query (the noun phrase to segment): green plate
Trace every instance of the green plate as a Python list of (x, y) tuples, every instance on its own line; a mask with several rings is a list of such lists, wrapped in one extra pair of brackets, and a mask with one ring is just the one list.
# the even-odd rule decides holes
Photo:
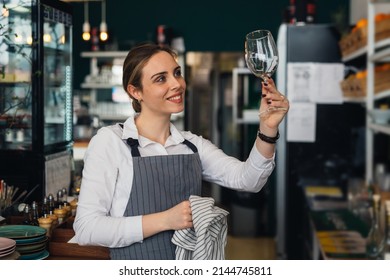
[(45, 259), (49, 256), (49, 252), (46, 250), (27, 255), (21, 255), (19, 258), (19, 260), (41, 260)]
[(29, 240), (40, 237), (44, 236), (46, 233), (46, 229), (37, 226), (23, 225), (7, 225), (3, 226), (0, 226), (0, 237), (4, 237), (13, 239), (17, 241), (18, 240), (24, 240), (28, 239)]
[(43, 241), (34, 242), (23, 244), (17, 244), (16, 246), (16, 250), (21, 254), (23, 254), (34, 251), (34, 250), (38, 250), (46, 248), (48, 238), (45, 235), (45, 239), (41, 240)]

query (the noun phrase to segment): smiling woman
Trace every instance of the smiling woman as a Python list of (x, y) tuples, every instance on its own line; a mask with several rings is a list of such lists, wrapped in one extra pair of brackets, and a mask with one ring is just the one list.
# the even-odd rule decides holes
[[(124, 62), (123, 71), (123, 87), (131, 99), (136, 113), (123, 123), (101, 128), (91, 140), (85, 155), (83, 175), (76, 217), (74, 223), (75, 241), (82, 245), (99, 245), (109, 247), (111, 259), (179, 259), (177, 248), (173, 240), (174, 232), (197, 230), (197, 218), (190, 196), (201, 196), (202, 180), (240, 191), (257, 192), (261, 190), (274, 168), (275, 141), (265, 141), (266, 137), (256, 138), (247, 161), (241, 161), (228, 155), (209, 141), (188, 131), (180, 131), (171, 122), (171, 115), (183, 111), (186, 86), (180, 67), (176, 60), (176, 54), (167, 47), (149, 43), (136, 46), (130, 50)], [(278, 133), (278, 126), (288, 110), (289, 103), (286, 98), (284, 104), (286, 111), (271, 111), (259, 117), (259, 131), (273, 139)], [(267, 84), (263, 84), (262, 92), (271, 100), (277, 100), (281, 97), (271, 77)], [(219, 251), (212, 258), (224, 258), (224, 247)], [(263, 98), (259, 110), (265, 110), (269, 105)], [(221, 232), (226, 226), (226, 219), (222, 219), (219, 227)], [(211, 217), (215, 213), (213, 205), (209, 205)], [(220, 243), (226, 245), (226, 236)], [(201, 252), (197, 256), (206, 255)]]

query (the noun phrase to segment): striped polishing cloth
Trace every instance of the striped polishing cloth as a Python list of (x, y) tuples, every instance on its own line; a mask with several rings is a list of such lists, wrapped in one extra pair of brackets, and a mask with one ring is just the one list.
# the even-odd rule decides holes
[(214, 199), (209, 197), (203, 197), (192, 195), (189, 199), (191, 205), (193, 220), (193, 228), (184, 229), (175, 231), (171, 241), (176, 245), (176, 260), (225, 260), (225, 248), (227, 241), (227, 216), (229, 212), (214, 205)]

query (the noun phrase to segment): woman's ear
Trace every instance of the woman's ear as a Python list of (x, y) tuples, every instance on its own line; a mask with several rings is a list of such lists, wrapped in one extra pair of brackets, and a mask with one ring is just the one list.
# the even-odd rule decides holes
[(137, 90), (139, 89), (133, 86), (134, 85), (129, 84), (127, 87), (127, 91), (130, 96), (134, 99), (140, 101), (141, 101), (142, 97), (139, 90)]

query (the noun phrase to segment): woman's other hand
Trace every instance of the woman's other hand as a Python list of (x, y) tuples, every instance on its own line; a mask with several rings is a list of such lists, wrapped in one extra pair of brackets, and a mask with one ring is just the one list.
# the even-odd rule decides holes
[(185, 200), (169, 209), (161, 212), (146, 215), (142, 216), (143, 237), (146, 238), (153, 235), (163, 231), (170, 230), (177, 230), (181, 229), (190, 228), (193, 226), (192, 217), (192, 213), (189, 200)]
[(267, 83), (262, 82), (262, 98), (260, 104), (259, 113), (261, 125), (271, 129), (277, 128), (285, 116), (289, 109), (289, 103), (288, 99), (277, 90), (274, 82), (272, 78), (268, 78)]
[(165, 211), (166, 217), (166, 222), (168, 226), (168, 229), (178, 230), (181, 229), (190, 228), (193, 226), (192, 217), (192, 213), (190, 205), (190, 201), (186, 200), (169, 209)]

